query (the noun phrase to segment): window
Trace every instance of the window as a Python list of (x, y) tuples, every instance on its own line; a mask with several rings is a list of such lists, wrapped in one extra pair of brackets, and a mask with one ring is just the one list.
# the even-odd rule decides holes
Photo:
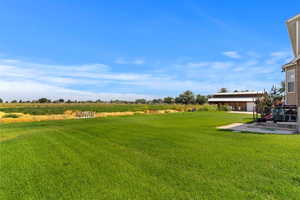
[(287, 88), (287, 92), (295, 92), (295, 71), (294, 69), (292, 70), (287, 70), (286, 75)]
[(288, 82), (288, 86), (287, 84), (288, 88), (288, 92), (294, 92), (294, 82)]

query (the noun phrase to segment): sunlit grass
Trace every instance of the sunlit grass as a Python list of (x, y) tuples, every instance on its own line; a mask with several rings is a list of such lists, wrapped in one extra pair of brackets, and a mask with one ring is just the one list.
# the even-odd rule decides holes
[(11, 124), (0, 125), (0, 135), (3, 140), (0, 144), (0, 199), (88, 199), (156, 199), (184, 199), (298, 199), (300, 195), (300, 137), (296, 135), (266, 135), (238, 133), (219, 131), (214, 127), (235, 122), (244, 122), (250, 120), (248, 115), (231, 114), (219, 112), (196, 112), (194, 113), (180, 113), (161, 115), (144, 115), (90, 119)]

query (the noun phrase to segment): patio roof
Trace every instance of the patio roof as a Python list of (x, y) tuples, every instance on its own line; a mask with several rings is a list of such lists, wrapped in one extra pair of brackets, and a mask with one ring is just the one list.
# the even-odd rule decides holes
[(255, 98), (211, 98), (207, 100), (209, 101), (207, 102), (254, 102), (255, 100)]
[(260, 94), (264, 94), (264, 92), (260, 91), (251, 91), (247, 92), (233, 92), (219, 93), (212, 94), (215, 96), (232, 95), (250, 95), (254, 94), (252, 95)]

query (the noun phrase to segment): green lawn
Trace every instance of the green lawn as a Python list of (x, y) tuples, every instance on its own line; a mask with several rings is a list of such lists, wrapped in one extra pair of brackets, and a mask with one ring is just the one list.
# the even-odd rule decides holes
[(161, 115), (144, 115), (77, 120), (56, 121), (0, 125), (0, 199), (22, 200), (27, 199), (51, 199), (55, 200), (64, 199), (76, 200), (81, 199), (91, 200), (110, 199), (126, 200), (127, 199), (181, 200), (195, 199), (300, 199), (300, 136), (296, 135), (289, 136), (236, 133), (216, 130), (215, 127), (233, 122), (247, 121), (250, 116), (215, 112), (197, 112), (195, 113), (180, 113)]

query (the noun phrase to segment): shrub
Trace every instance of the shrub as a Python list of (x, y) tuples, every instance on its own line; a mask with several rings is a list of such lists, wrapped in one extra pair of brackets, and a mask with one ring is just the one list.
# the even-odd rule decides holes
[(3, 118), (17, 118), (20, 116), (16, 114), (6, 114), (1, 117)]
[(219, 111), (231, 111), (231, 108), (229, 106), (225, 105), (220, 105), (218, 108)]
[(218, 111), (218, 109), (217, 105), (213, 105), (205, 104), (201, 106), (198, 108), (198, 111)]
[(219, 111), (231, 111), (231, 108), (229, 106), (225, 105), (217, 106), (219, 105), (213, 105), (205, 104), (203, 105), (199, 107), (198, 107), (197, 111), (212, 111), (210, 112)]

